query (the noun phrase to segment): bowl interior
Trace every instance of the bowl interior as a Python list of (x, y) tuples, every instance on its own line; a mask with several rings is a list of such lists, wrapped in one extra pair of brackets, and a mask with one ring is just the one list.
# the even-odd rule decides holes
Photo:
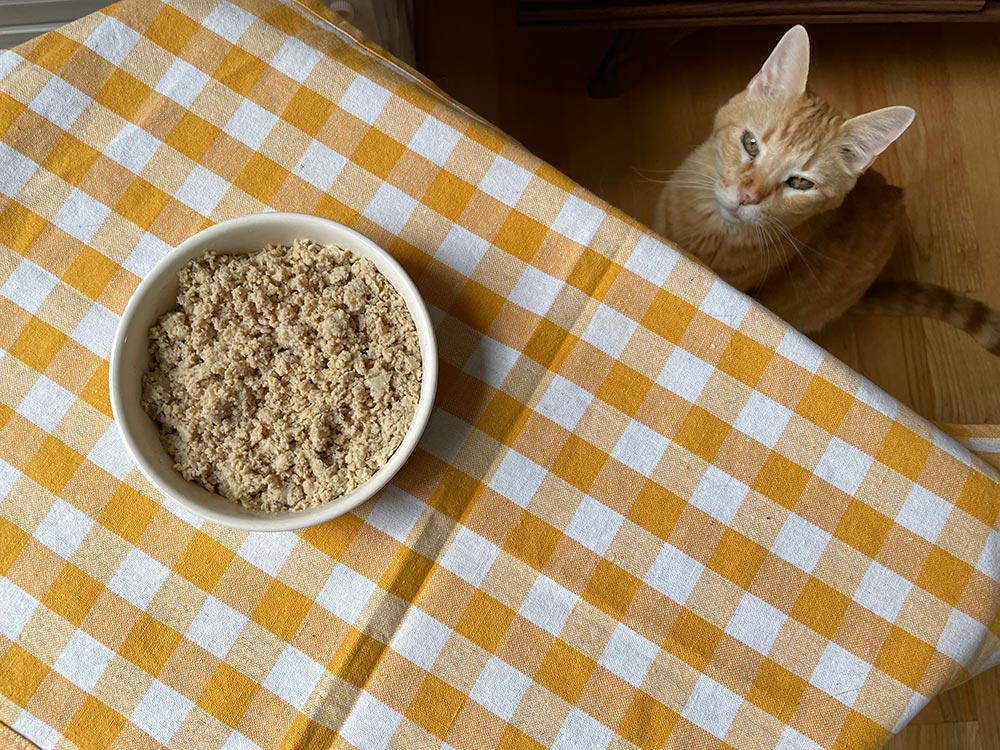
[[(139, 285), (124, 312), (115, 339), (110, 368), (110, 388), (113, 411), (125, 444), (141, 469), (157, 489), (207, 519), (223, 525), (250, 530), (286, 530), (306, 527), (341, 515), (370, 497), (392, 477), (415, 447), (430, 415), (436, 385), (437, 357), (432, 325), (427, 310), (413, 283), (394, 259), (371, 241), (346, 226), (322, 218), (296, 214), (270, 213), (230, 220), (215, 225), (189, 238), (166, 256)], [(161, 315), (176, 307), (177, 273), (186, 263), (210, 250), (227, 254), (252, 253), (270, 244), (287, 244), (297, 239), (309, 239), (322, 244), (337, 244), (362, 257), (370, 258), (405, 300), (419, 337), (423, 374), (420, 397), (412, 422), (400, 446), (387, 463), (355, 491), (315, 508), (296, 512), (270, 513), (250, 510), (185, 480), (176, 470), (160, 442), (157, 426), (141, 406), (141, 379), (148, 365), (148, 330)]]

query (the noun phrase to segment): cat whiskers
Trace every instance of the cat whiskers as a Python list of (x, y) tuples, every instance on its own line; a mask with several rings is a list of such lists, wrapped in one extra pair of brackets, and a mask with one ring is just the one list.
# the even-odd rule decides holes
[(791, 283), (793, 292), (797, 300), (799, 291), (796, 275), (792, 272), (791, 261), (791, 253), (786, 251), (785, 245), (783, 241), (783, 236), (779, 233), (777, 228), (765, 223), (764, 225), (765, 230), (775, 239), (775, 246), (779, 256), (782, 268)]
[(657, 179), (653, 179), (645, 176), (640, 176), (642, 180), (651, 183), (661, 185), (671, 184), (681, 186), (691, 186), (692, 181), (696, 185), (702, 187), (710, 188), (714, 189), (715, 183), (709, 180), (693, 180), (689, 177), (682, 180), (671, 178), (661, 180)]
[(769, 227), (765, 224), (757, 222), (751, 225), (754, 229), (759, 245), (765, 251), (762, 257), (761, 270), (758, 280), (755, 285), (757, 287), (761, 286), (766, 280), (771, 267), (771, 249), (772, 243), (775, 247), (775, 251), (784, 266), (784, 255), (781, 251), (780, 244), (772, 234)]
[(796, 238), (786, 224), (780, 220), (773, 218), (770, 220), (781, 226), (779, 228), (783, 230), (794, 244), (802, 250), (807, 250), (816, 256), (833, 263), (844, 264), (844, 259), (822, 252), (814, 247)]
[(786, 273), (790, 273), (790, 254), (785, 252), (785, 247), (776, 229), (765, 223), (764, 227), (775, 239), (776, 247), (780, 254), (780, 258), (782, 266)]
[(760, 223), (752, 224), (758, 247), (764, 250), (764, 256), (757, 255), (763, 259), (760, 265), (761, 269), (756, 282), (753, 286), (760, 286), (766, 278), (768, 268), (770, 264), (769, 260), (770, 254), (768, 243), (764, 235)]
[[(766, 221), (770, 227), (776, 231), (790, 245), (818, 285), (821, 290), (826, 291), (825, 286), (816, 273), (809, 261), (804, 250), (814, 252), (822, 257), (827, 257), (798, 240), (784, 222), (772, 217), (768, 217)], [(786, 267), (786, 273), (788, 271), (790, 278), (795, 276)]]
[(687, 188), (698, 189), (708, 191), (714, 193), (715, 189), (714, 185), (703, 183), (687, 181), (671, 181), (672, 186)]
[[(774, 239), (774, 244), (776, 252), (778, 256), (780, 265), (784, 272), (790, 276), (790, 254), (785, 247), (781, 237), (772, 227), (765, 225), (765, 231), (769, 233)], [(793, 290), (796, 290), (796, 281), (793, 277), (792, 282)]]
[[(689, 169), (660, 170), (640, 169), (633, 166), (633, 170), (643, 180), (657, 184), (682, 184), (686, 182), (697, 182), (714, 188), (718, 178), (710, 173)], [(649, 175), (654, 174), (668, 175), (662, 179), (656, 179)], [(683, 175), (680, 181), (674, 178)]]

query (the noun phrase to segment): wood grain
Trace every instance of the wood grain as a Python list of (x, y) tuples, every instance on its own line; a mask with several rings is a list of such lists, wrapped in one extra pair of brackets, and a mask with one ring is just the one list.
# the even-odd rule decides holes
[(598, 28), (656, 28), (686, 26), (755, 25), (774, 23), (906, 23), (947, 21), (954, 22), (981, 22), (1000, 21), (1000, 5), (994, 0), (679, 0), (616, 2), (612, 0), (517, 0), (518, 20), (523, 25), (565, 29)]
[(985, 750), (978, 724), (974, 722), (959, 722), (953, 723), (926, 725), (913, 725), (903, 734), (891, 741), (886, 747), (890, 750)]
[(985, 4), (984, 0), (667, 0), (659, 2), (593, 2), (586, 0), (519, 0), (518, 4), (522, 11), (534, 10), (540, 13), (545, 12), (554, 17), (595, 17), (599, 15), (613, 17), (617, 14), (634, 14), (670, 18), (771, 14), (806, 14), (815, 13), (846, 14), (924, 12), (937, 13), (980, 10)]
[[(421, 69), (453, 96), (490, 120), (583, 185), (640, 220), (649, 223), (660, 181), (708, 134), (715, 109), (749, 80), (780, 36), (782, 28), (702, 29), (670, 46), (670, 31), (638, 34), (644, 76), (624, 97), (599, 101), (586, 96), (586, 85), (613, 37), (613, 31), (555, 31), (517, 28), (515, 8), (508, 2), (463, 3), (458, 0), (426, 0), (416, 18)], [(892, 277), (942, 284), (1000, 306), (1000, 26), (951, 24), (893, 25), (821, 26), (812, 28), (811, 86), (844, 111), (855, 113), (892, 104), (910, 104), (918, 110), (917, 121), (875, 164), (890, 181), (905, 188), (908, 228), (887, 271)], [(971, 338), (938, 322), (857, 316), (840, 320), (817, 337), (820, 343), (922, 415), (940, 422), (1000, 423), (1000, 360), (981, 349)]]

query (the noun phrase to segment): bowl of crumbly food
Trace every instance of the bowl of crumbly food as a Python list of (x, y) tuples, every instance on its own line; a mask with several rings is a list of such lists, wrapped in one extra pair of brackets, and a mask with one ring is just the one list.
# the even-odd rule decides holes
[(394, 258), (366, 237), (334, 221), (302, 214), (268, 213), (225, 221), (198, 232), (165, 256), (138, 286), (121, 317), (111, 356), (109, 380), (112, 407), (123, 441), (141, 471), (160, 492), (213, 523), (253, 531), (280, 531), (308, 527), (339, 516), (373, 496), (397, 472), (413, 450), (430, 417), (437, 381), (437, 352), (431, 319), (416, 287)]

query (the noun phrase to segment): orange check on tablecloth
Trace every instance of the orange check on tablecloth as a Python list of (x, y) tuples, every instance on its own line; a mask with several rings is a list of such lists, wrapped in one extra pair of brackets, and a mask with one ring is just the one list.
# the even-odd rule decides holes
[[(127, 0), (0, 56), (0, 720), (41, 748), (393, 748), (862, 750), (878, 747), (938, 692), (1000, 661), (1000, 487), (996, 470), (759, 307), (363, 42), (324, 10), (273, 0)], [(372, 237), (405, 265), (431, 307), (441, 351), (438, 408), (418, 449), (388, 489), (353, 513), (301, 533), (247, 534), (202, 522), (159, 496), (127, 458), (108, 407), (107, 357), (117, 319), (141, 277), (177, 243), (211, 222), (270, 209), (330, 216)]]

